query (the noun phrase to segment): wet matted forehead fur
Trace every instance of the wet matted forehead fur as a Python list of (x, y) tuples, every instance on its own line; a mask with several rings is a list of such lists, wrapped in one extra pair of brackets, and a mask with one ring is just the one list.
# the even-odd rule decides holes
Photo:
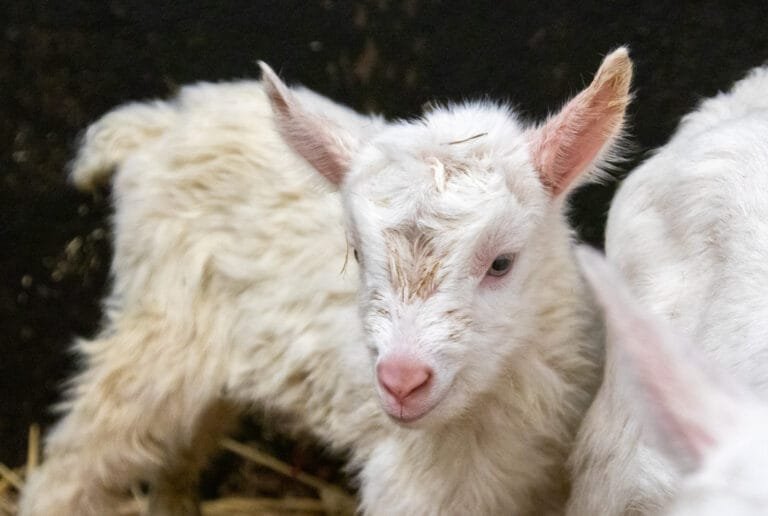
[[(467, 103), (436, 108), (419, 119), (392, 124), (364, 146), (352, 165), (345, 185), (346, 201), (355, 245), (359, 245), (359, 232), (389, 255), (391, 275), (407, 277), (405, 283), (414, 286), (405, 296), (426, 295), (434, 288), (433, 279), (450, 253), (460, 259), (482, 247), (497, 248), (509, 253), (524, 236), (523, 232), (546, 204), (547, 195), (532, 165), (526, 130), (509, 108), (490, 103)], [(409, 263), (409, 271), (402, 271), (402, 263)], [(491, 242), (504, 234), (503, 242)]]

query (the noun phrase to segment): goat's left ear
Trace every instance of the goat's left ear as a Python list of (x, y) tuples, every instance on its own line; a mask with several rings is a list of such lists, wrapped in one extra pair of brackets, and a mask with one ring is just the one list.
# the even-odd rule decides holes
[(272, 106), (278, 130), (289, 145), (332, 184), (339, 186), (349, 167), (352, 155), (358, 143), (355, 137), (332, 121), (319, 114), (308, 111), (266, 63), (259, 61), (262, 74), (263, 85)]
[(620, 47), (605, 58), (590, 85), (564, 106), (560, 112), (532, 131), (530, 144), (534, 164), (543, 182), (556, 197), (578, 183), (577, 179), (596, 168), (620, 135), (624, 122), (626, 108), (630, 100), (629, 90), (632, 76), (632, 63), (625, 47)]

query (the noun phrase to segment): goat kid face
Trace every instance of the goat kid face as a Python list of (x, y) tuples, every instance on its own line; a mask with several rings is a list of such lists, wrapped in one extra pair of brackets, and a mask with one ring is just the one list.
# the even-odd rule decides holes
[[(470, 407), (474, 397), (492, 388), (503, 364), (522, 344), (530, 318), (528, 303), (519, 293), (531, 260), (525, 255), (526, 243), (548, 207), (549, 197), (531, 164), (525, 135), (509, 114), (491, 106), (469, 106), (426, 116), (423, 123), (394, 125), (365, 146), (351, 168), (343, 191), (351, 242), (361, 265), (361, 313), (369, 348), (375, 361), (378, 391), (386, 413), (400, 423), (437, 420), (456, 415)], [(473, 124), (494, 130), (461, 144), (454, 133), (474, 132)]]
[(374, 361), (376, 383), (384, 411), (398, 423), (428, 425), (458, 418), (499, 382), (505, 364), (527, 347), (535, 346), (533, 302), (524, 292), (537, 258), (527, 245), (549, 210), (560, 208), (559, 199), (598, 168), (620, 133), (629, 96), (632, 65), (623, 47), (606, 57), (593, 82), (546, 123), (537, 127), (524, 127), (508, 109), (484, 102), (436, 109), (417, 121), (393, 123), (364, 142), (329, 121), (302, 108), (287, 87), (262, 63), (265, 89), (272, 103), (277, 127), (287, 142), (330, 182), (341, 187), (351, 240), (361, 269), (361, 311), (368, 345)]

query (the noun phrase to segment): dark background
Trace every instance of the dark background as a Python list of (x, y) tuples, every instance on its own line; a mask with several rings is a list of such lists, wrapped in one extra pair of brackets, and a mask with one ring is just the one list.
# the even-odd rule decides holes
[[(99, 320), (99, 298), (104, 294), (110, 257), (109, 192), (94, 196), (78, 194), (67, 185), (65, 171), (79, 132), (104, 112), (125, 101), (168, 96), (184, 83), (259, 76), (255, 61), (263, 58), (290, 81), (299, 82), (359, 109), (380, 111), (390, 116), (413, 116), (425, 101), (482, 96), (510, 99), (527, 117), (542, 118), (589, 82), (603, 55), (620, 44), (629, 44), (636, 66), (635, 101), (631, 109), (631, 134), (636, 145), (632, 160), (621, 166), (625, 172), (649, 149), (666, 141), (682, 115), (692, 109), (699, 99), (716, 93), (768, 58), (768, 5), (765, 1), (743, 2), (535, 2), (410, 0), (396, 1), (164, 1), (3, 0), (0, 9), (0, 462), (16, 466), (24, 459), (27, 428), (31, 422), (51, 423), (47, 407), (56, 400), (60, 384), (75, 368), (75, 359), (66, 352), (73, 336), (94, 334)], [(589, 187), (575, 198), (573, 217), (585, 239), (600, 244), (604, 215), (614, 186)]]

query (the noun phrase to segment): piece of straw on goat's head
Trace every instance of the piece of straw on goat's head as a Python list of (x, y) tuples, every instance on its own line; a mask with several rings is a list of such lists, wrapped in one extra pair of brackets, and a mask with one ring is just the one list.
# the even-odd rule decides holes
[(561, 211), (562, 200), (574, 187), (597, 174), (620, 136), (628, 102), (632, 67), (626, 49), (620, 48), (606, 57), (592, 83), (543, 124), (534, 126), (523, 124), (509, 108), (485, 101), (434, 108), (418, 119), (392, 123), (366, 141), (303, 109), (291, 92), (267, 66), (262, 64), (265, 87), (273, 106), (277, 127), (288, 143), (331, 183), (340, 186), (345, 205), (351, 241), (361, 266), (361, 310), (369, 346), (375, 359), (376, 383), (384, 410), (399, 423), (446, 421), (460, 414), (497, 381), (505, 361), (530, 344), (535, 308), (520, 292), (537, 260), (530, 242), (534, 234), (541, 240), (542, 222), (554, 210)]

